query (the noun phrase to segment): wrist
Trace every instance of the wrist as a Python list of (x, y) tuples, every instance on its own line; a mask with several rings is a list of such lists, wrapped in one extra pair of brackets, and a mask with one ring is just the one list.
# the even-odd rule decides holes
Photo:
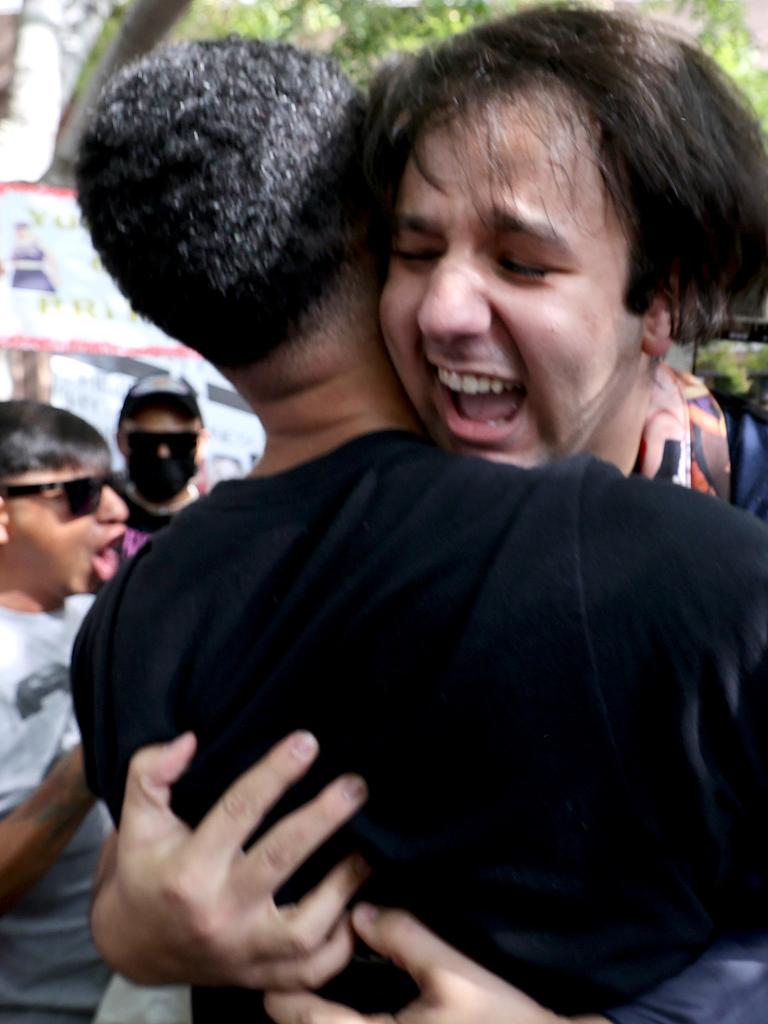
[(58, 758), (50, 772), (48, 779), (51, 786), (56, 788), (62, 800), (74, 804), (88, 805), (96, 801), (86, 783), (82, 753), (82, 747), (78, 745)]
[[(105, 962), (113, 969), (134, 983), (142, 985), (153, 985), (167, 982), (166, 978), (156, 975), (157, 960), (153, 958), (148, 969), (142, 955), (156, 937), (142, 930), (140, 923), (143, 915), (128, 909), (122, 900), (118, 885), (112, 879), (103, 884), (96, 894), (91, 911), (91, 928), (94, 944)], [(119, 922), (119, 927), (115, 927), (115, 922)]]

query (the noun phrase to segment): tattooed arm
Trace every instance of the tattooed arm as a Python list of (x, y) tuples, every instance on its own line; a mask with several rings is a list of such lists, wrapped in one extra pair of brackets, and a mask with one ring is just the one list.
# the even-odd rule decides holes
[(58, 759), (50, 772), (33, 793), (0, 822), (0, 913), (4, 913), (19, 901), (24, 895), (55, 862), (94, 803), (94, 798), (87, 788), (84, 778), (81, 747), (79, 745)]

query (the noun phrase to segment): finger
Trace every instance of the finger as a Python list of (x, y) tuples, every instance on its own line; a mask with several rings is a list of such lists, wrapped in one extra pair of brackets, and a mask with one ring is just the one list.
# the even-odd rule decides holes
[(367, 798), (367, 786), (358, 775), (343, 776), (326, 786), (319, 795), (303, 807), (278, 822), (251, 848), (235, 869), (239, 895), (244, 899), (263, 893), (265, 885), (273, 892), (324, 842), (358, 811)]
[(359, 904), (352, 913), (353, 929), (374, 950), (388, 957), (410, 974), (422, 992), (422, 997), (408, 1007), (397, 1018), (404, 1024), (428, 1024), (457, 1018), (454, 1007), (455, 991), (453, 985), (445, 986), (448, 979), (461, 979), (481, 994), (496, 993), (493, 998), (504, 1008), (505, 1019), (537, 1021), (554, 1020), (552, 1015), (523, 992), (506, 983), (444, 942), (409, 913), (401, 910), (380, 910), (367, 904)]
[(265, 994), (264, 1005), (267, 1012), (277, 1024), (367, 1024), (395, 1024), (394, 1018), (386, 1015), (369, 1016), (365, 1017), (350, 1009), (339, 1004), (329, 1002), (307, 992), (283, 993), (269, 992)]
[(312, 890), (297, 904), (281, 911), (291, 926), (308, 937), (309, 944), (313, 945), (327, 935), (345, 913), (354, 894), (371, 874), (370, 866), (357, 853), (346, 858), (332, 869), (319, 885)]
[(387, 957), (409, 974), (421, 989), (428, 984), (430, 972), (437, 966), (450, 970), (461, 971), (473, 963), (439, 938), (430, 930), (409, 913), (401, 910), (381, 910), (366, 903), (360, 903), (352, 912), (353, 928), (363, 941), (375, 951)]
[(224, 851), (229, 857), (237, 853), (274, 803), (283, 796), (287, 789), (307, 772), (318, 752), (317, 740), (309, 732), (299, 731), (292, 734), (272, 748), (269, 753), (237, 779), (211, 809), (192, 835), (195, 852), (202, 858), (219, 858)]
[(170, 804), (171, 787), (185, 771), (191, 761), (196, 749), (196, 738), (190, 731), (167, 743), (153, 745), (142, 748), (132, 757), (129, 767), (121, 816), (121, 833), (125, 840), (132, 839), (139, 840), (145, 836), (152, 838), (156, 833), (158, 814), (166, 818)]
[(351, 960), (355, 946), (355, 938), (347, 916), (340, 921), (327, 938), (315, 951), (303, 958), (294, 957), (265, 961), (257, 954), (247, 983), (249, 987), (290, 991), (319, 988), (343, 970)]

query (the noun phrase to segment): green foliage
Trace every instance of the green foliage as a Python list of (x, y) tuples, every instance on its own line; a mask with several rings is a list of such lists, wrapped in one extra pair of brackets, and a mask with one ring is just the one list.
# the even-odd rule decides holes
[[(267, 38), (288, 40), (326, 50), (335, 56), (358, 83), (364, 84), (381, 58), (397, 50), (413, 51), (425, 43), (457, 33), (473, 23), (505, 11), (513, 10), (527, 0), (351, 0), (196, 0), (189, 14), (182, 20), (175, 34), (187, 38), (219, 37), (234, 32)], [(768, 71), (760, 67), (745, 18), (743, 0), (644, 0), (649, 9), (686, 14), (698, 28), (698, 40), (745, 91), (764, 124), (768, 129)]]
[(74, 91), (75, 95), (79, 94), (95, 69), (116, 33), (125, 14), (127, 7), (130, 6), (131, 0), (116, 0), (114, 7), (108, 17), (94, 46), (80, 71)]
[(766, 131), (768, 131), (768, 70), (760, 66), (757, 52), (746, 19), (743, 0), (648, 0), (647, 6), (656, 10), (670, 10), (688, 16), (697, 28), (697, 39), (704, 50), (711, 55), (732, 78), (749, 98)]
[(708, 345), (699, 351), (696, 362), (696, 368), (697, 372), (708, 370), (713, 372), (716, 377), (715, 383), (718, 388), (724, 391), (735, 394), (744, 394), (749, 391), (750, 383), (747, 371), (747, 363), (733, 352), (731, 346), (716, 343)]
[(287, 40), (325, 50), (335, 56), (355, 80), (364, 85), (381, 58), (395, 51), (412, 51), (431, 40), (440, 39), (463, 30), (473, 23), (518, 6), (515, 0), (433, 0), (386, 2), (379, 0), (197, 0), (188, 16), (180, 23), (176, 34), (188, 38), (218, 37), (234, 32), (266, 38)]
[(749, 373), (758, 372), (768, 372), (768, 344), (766, 344), (748, 354), (745, 360), (745, 364)]

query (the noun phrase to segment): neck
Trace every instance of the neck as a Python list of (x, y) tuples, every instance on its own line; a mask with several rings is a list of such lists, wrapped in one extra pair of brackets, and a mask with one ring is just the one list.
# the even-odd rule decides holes
[(59, 596), (41, 591), (9, 585), (5, 586), (0, 576), (0, 606), (15, 611), (27, 613), (53, 612), (63, 607), (63, 602)]
[(418, 432), (421, 428), (407, 404), (395, 390), (382, 387), (382, 380), (370, 380), (367, 372), (352, 369), (347, 373), (337, 375), (333, 381), (320, 382), (305, 390), (301, 396), (291, 396), (277, 402), (257, 406), (256, 410), (266, 431), (267, 441), (264, 453), (253, 475), (266, 476), (281, 472), (320, 457), (356, 438), (376, 431), (396, 429)]
[(611, 428), (585, 447), (590, 453), (616, 466), (626, 475), (630, 475), (636, 465), (643, 433), (650, 408), (652, 389), (654, 385), (654, 368), (648, 365), (643, 372), (637, 375), (629, 393), (619, 408), (606, 418)]
[(261, 421), (268, 437), (264, 453), (252, 476), (270, 476), (322, 456), (351, 440), (374, 431), (397, 429), (421, 433), (421, 425), (406, 399), (378, 335), (375, 298), (364, 310), (347, 311), (343, 324), (303, 334), (293, 349), (230, 375), (237, 388), (249, 402)]
[(133, 481), (128, 480), (125, 485), (126, 492), (132, 501), (153, 514), (160, 515), (172, 514), (179, 511), (194, 501), (199, 497), (199, 490), (196, 484), (189, 482), (184, 489), (167, 502), (161, 503), (152, 502), (145, 498), (137, 489)]

